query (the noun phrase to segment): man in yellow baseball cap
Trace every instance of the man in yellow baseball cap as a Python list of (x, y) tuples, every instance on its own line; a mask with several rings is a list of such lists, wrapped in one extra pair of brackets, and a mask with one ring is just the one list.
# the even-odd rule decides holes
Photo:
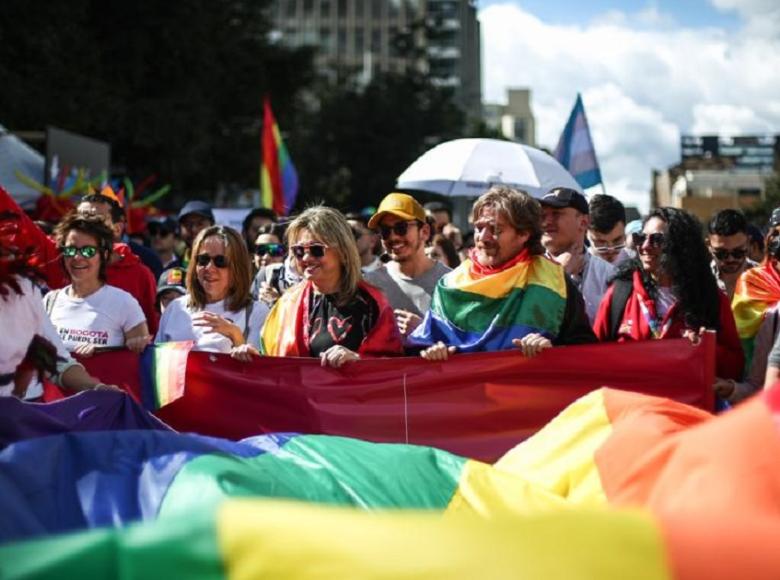
[(412, 332), (420, 322), (425, 312), (429, 309), (434, 288), (439, 279), (450, 270), (446, 265), (426, 257), (425, 247), (432, 237), (431, 225), (426, 221), (426, 214), (421, 204), (408, 194), (393, 192), (385, 197), (368, 223), (369, 228), (379, 230), (383, 245), (390, 258), (386, 266), (366, 275), (366, 280), (381, 289), (394, 309), (399, 330), (404, 337)]

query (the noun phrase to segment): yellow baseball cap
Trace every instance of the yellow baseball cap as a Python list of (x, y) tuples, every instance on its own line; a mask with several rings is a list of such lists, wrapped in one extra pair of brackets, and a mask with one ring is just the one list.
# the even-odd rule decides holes
[(376, 228), (383, 217), (387, 214), (391, 214), (408, 221), (415, 220), (425, 223), (426, 219), (426, 215), (422, 206), (411, 195), (395, 192), (387, 195), (381, 202), (377, 211), (370, 219), (367, 226), (372, 229)]

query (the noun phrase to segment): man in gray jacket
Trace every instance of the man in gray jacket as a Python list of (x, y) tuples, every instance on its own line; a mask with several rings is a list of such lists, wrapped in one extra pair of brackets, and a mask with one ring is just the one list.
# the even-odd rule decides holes
[(436, 282), (451, 269), (425, 255), (425, 247), (432, 235), (423, 207), (411, 196), (401, 193), (391, 193), (384, 198), (379, 207), (368, 223), (369, 228), (379, 230), (386, 251), (391, 259), (384, 267), (365, 276), (366, 281), (378, 287), (386, 296), (395, 313), (397, 326), (403, 336), (407, 336), (419, 325), (425, 312), (429, 309)]

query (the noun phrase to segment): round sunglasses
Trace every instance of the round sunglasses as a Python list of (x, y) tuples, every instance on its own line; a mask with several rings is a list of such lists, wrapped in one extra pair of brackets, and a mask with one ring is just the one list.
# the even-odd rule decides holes
[(207, 267), (209, 263), (213, 261), (215, 267), (222, 269), (226, 268), (228, 265), (228, 258), (224, 255), (218, 255), (212, 256), (208, 254), (204, 253), (196, 256), (196, 262), (197, 266), (203, 267)]
[(64, 246), (59, 249), (65, 258), (73, 258), (79, 253), (84, 259), (91, 259), (98, 253), (98, 247), (91, 245), (79, 247), (73, 246)]
[(259, 256), (263, 256), (268, 255), (272, 257), (280, 257), (284, 256), (286, 252), (286, 248), (283, 244), (273, 243), (263, 243), (255, 245), (255, 254)]

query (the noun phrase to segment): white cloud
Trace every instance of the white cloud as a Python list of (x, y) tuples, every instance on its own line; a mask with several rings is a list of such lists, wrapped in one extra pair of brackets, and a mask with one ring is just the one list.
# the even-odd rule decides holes
[(714, 28), (692, 29), (679, 26), (652, 5), (638, 14), (611, 12), (581, 26), (549, 25), (513, 3), (493, 4), (480, 12), (483, 41), (484, 98), (490, 102), (504, 102), (507, 87), (531, 87), (532, 106), (537, 119), (537, 140), (542, 146), (554, 147), (578, 92), (582, 93), (608, 193), (620, 195), (628, 204), (640, 198), (642, 210), (647, 208), (651, 169), (665, 167), (679, 160), (679, 134), (686, 132), (709, 133), (780, 133), (780, 43), (780, 39), (754, 23), (780, 13), (771, 2), (733, 0), (712, 0), (719, 10), (738, 9), (752, 34), (732, 33)]

